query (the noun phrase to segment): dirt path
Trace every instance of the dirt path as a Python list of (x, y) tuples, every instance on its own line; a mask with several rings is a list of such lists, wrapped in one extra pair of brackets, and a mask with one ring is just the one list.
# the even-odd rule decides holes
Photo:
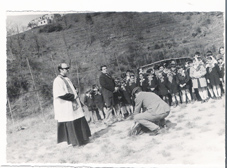
[(224, 165), (225, 157), (225, 116), (224, 99), (217, 100), (202, 104), (199, 102), (187, 105), (187, 107), (177, 107), (172, 109), (170, 114), (167, 119), (169, 123), (168, 127), (163, 132), (165, 133), (154, 136), (149, 136), (149, 134), (143, 134), (138, 136), (128, 137), (128, 131), (134, 121), (128, 120), (116, 123), (112, 126), (107, 128), (102, 123), (90, 124), (92, 134), (91, 142), (84, 146), (73, 148), (65, 143), (56, 144), (56, 123), (52, 118), (45, 123), (33, 121), (26, 129), (7, 134), (7, 163), (74, 163), (82, 163), (86, 164), (90, 163), (103, 164), (111, 163), (122, 164), (130, 164), (134, 163), (141, 164), (183, 164)]

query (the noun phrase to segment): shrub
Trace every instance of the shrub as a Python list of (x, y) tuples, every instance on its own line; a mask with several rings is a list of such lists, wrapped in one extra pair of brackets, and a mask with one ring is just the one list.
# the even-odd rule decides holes
[(7, 94), (10, 100), (14, 100), (18, 98), (19, 97), (21, 92), (24, 92), (28, 91), (28, 90), (30, 86), (27, 79), (18, 77), (19, 76), (15, 76), (11, 77), (11, 78), (7, 80)]
[(190, 20), (191, 18), (191, 16), (187, 16), (186, 19), (186, 20)]
[(192, 36), (195, 37), (197, 36), (197, 33), (192, 33)]
[(52, 32), (59, 31), (63, 30), (63, 28), (61, 24), (49, 24), (47, 25), (46, 25), (38, 31), (40, 32), (38, 33), (43, 33), (44, 32), (48, 33)]
[(91, 36), (91, 43), (92, 43), (96, 40), (94, 36)]
[(201, 33), (202, 32), (200, 27), (199, 26), (196, 30), (197, 33)]
[(42, 97), (43, 97), (47, 100), (51, 100), (52, 98), (52, 86), (50, 85), (43, 85), (41, 89), (41, 93)]
[(211, 20), (209, 19), (207, 19), (206, 22), (207, 24), (211, 24)]
[(160, 49), (160, 46), (157, 44), (156, 43), (154, 49)]
[(89, 14), (88, 13), (85, 17), (87, 25), (88, 24), (93, 24), (92, 16)]

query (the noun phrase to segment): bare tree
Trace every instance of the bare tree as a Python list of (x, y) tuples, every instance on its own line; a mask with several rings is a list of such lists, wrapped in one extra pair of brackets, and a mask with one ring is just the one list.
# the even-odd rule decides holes
[(7, 20), (6, 21), (6, 25), (7, 37), (11, 36), (17, 33), (17, 25), (11, 21)]

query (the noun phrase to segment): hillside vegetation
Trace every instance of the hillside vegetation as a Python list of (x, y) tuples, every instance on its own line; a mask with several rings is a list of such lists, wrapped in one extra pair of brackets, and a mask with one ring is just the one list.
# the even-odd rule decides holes
[[(216, 55), (220, 46), (223, 46), (223, 36), (224, 30), (223, 13), (219, 12), (200, 13), (196, 12), (192, 13), (137, 13), (125, 12), (121, 13), (111, 12), (107, 13), (101, 13), (67, 14), (53, 24), (35, 28), (23, 33), (7, 37), (7, 95), (10, 103), (14, 118), (22, 118), (32, 114), (40, 114), (40, 110), (45, 114), (47, 110), (52, 104), (52, 84), (53, 80), (57, 74), (57, 64), (64, 61), (71, 65), (70, 73), (70, 77), (81, 93), (88, 89), (93, 84), (98, 84), (99, 70), (100, 65), (104, 64), (108, 65), (111, 72), (115, 77), (119, 77), (121, 73), (128, 69), (135, 69), (142, 65), (167, 58), (187, 56), (192, 56), (197, 50), (203, 54), (210, 49)], [(7, 112), (10, 114), (8, 108)]]

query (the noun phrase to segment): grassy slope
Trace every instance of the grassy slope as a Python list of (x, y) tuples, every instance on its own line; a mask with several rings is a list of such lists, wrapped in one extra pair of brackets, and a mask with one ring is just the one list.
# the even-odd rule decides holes
[[(99, 75), (98, 68), (100, 64), (114, 62), (109, 60), (114, 58), (114, 53), (119, 60), (121, 69), (126, 64), (125, 68), (135, 67), (139, 65), (167, 57), (192, 56), (196, 51), (200, 51), (203, 55), (208, 49), (217, 54), (218, 47), (223, 46), (223, 16), (216, 14), (212, 15), (204, 13), (200, 14), (193, 13), (181, 14), (176, 13), (172, 14), (160, 15), (160, 13), (152, 14), (138, 14), (134, 13), (132, 18), (130, 15), (113, 13), (109, 14), (91, 15), (94, 23), (89, 27), (85, 20), (85, 15), (68, 15), (69, 28), (63, 32), (43, 33), (42, 34), (36, 33), (37, 29), (26, 33), (24, 42), (27, 49), (30, 60), (35, 62), (32, 66), (35, 78), (37, 82), (41, 79), (51, 87), (53, 80), (55, 76), (53, 64), (50, 59), (50, 55), (53, 56), (55, 67), (57, 63), (67, 60), (67, 53), (63, 38), (64, 33), (69, 50), (68, 53), (72, 58), (71, 78), (75, 84), (77, 84), (75, 63), (79, 63), (81, 82), (85, 88), (96, 82)], [(131, 138), (127, 137), (127, 129), (131, 126), (131, 121), (125, 121), (120, 123), (116, 123), (116, 126), (95, 134), (91, 143), (81, 148), (74, 149), (64, 144), (55, 145), (56, 139), (56, 122), (53, 120), (52, 101), (43, 99), (43, 104), (47, 102), (49, 107), (45, 111), (45, 124), (40, 121), (40, 111), (37, 106), (37, 99), (32, 92), (20, 98), (11, 104), (15, 106), (13, 109), (22, 111), (25, 118), (20, 118), (13, 127), (10, 119), (7, 124), (7, 152), (8, 162), (15, 163), (118, 163), (174, 163), (190, 163), (195, 164), (222, 163), (224, 159), (224, 107), (220, 106), (221, 102), (200, 105), (198, 102), (195, 108), (190, 106), (185, 109), (174, 109), (169, 117), (170, 121), (178, 124), (175, 128), (171, 129), (165, 134), (158, 137), (150, 137), (146, 135)], [(31, 53), (34, 49), (34, 33), (41, 43), (41, 50), (44, 56), (38, 57)], [(104, 126), (98, 124), (91, 126), (92, 133), (102, 130)], [(25, 126), (26, 130), (15, 131), (18, 126)], [(28, 69), (24, 67), (23, 71), (29, 79)], [(113, 71), (119, 68), (111, 64), (110, 67)], [(35, 117), (27, 117), (32, 113), (36, 112)], [(156, 50), (155, 45), (164, 46)], [(194, 37), (191, 35), (196, 32), (199, 33)], [(104, 134), (100, 137), (96, 137), (99, 133)], [(135, 62), (127, 62), (127, 56), (130, 60)], [(17, 106), (14, 104), (23, 105), (23, 107)], [(115, 75), (120, 75), (117, 71)]]
[[(135, 13), (131, 14), (125, 13), (117, 13), (109, 14), (91, 15), (92, 20), (92, 24), (87, 23), (85, 14), (76, 15), (76, 14), (67, 15), (68, 28), (61, 32), (45, 33), (34, 33), (39, 37), (39, 41), (44, 45), (40, 49), (46, 52), (43, 52), (43, 58), (34, 58), (38, 61), (42, 62), (45, 60), (44, 72), (53, 69), (50, 59), (50, 54), (54, 54), (53, 59), (56, 64), (67, 59), (66, 47), (63, 39), (63, 35), (65, 36), (66, 42), (69, 49), (68, 53), (74, 64), (72, 64), (72, 77), (76, 84), (76, 67), (75, 62), (79, 63), (81, 77), (87, 72), (83, 71), (89, 67), (90, 72), (98, 72), (98, 67), (103, 63), (111, 63), (110, 59), (113, 59), (114, 53), (122, 62), (127, 57), (137, 56), (141, 57), (146, 54), (147, 62), (140, 58), (139, 64), (135, 65), (130, 64), (130, 66), (137, 66), (149, 63), (153, 60), (157, 60), (161, 52), (164, 53), (164, 57), (170, 57), (189, 56), (193, 55), (196, 51), (200, 51), (203, 55), (208, 50), (212, 50), (216, 55), (218, 47), (223, 45), (223, 24), (222, 15), (206, 13), (199, 14), (193, 13), (179, 14), (181, 13)], [(30, 30), (25, 38), (32, 38), (31, 31)], [(155, 45), (164, 46), (159, 49), (155, 49)], [(198, 33), (197, 37), (193, 37), (192, 33)], [(32, 43), (32, 41), (28, 39), (27, 43)], [(111, 69), (115, 69), (117, 68), (111, 65)], [(54, 75), (52, 70), (50, 75)]]
[[(73, 148), (65, 143), (56, 144), (56, 123), (51, 116), (46, 116), (47, 122), (43, 123), (37, 117), (29, 120), (20, 122), (13, 126), (8, 126), (7, 143), (7, 163), (76, 163), (80, 163), (87, 164), (91, 163), (102, 164), (112, 163), (119, 164), (130, 164), (134, 163), (141, 164), (180, 164), (217, 165), (223, 165), (225, 157), (225, 128), (224, 97), (222, 100), (210, 101), (207, 103), (202, 104), (198, 102), (188, 105), (184, 108), (178, 107), (171, 110), (171, 114), (167, 118), (171, 123), (164, 133), (151, 138), (148, 134), (144, 134), (134, 137), (128, 137), (127, 134), (129, 129), (133, 122), (129, 120), (115, 123), (112, 127), (106, 128), (102, 123), (90, 124), (92, 135), (91, 142), (85, 146)], [(24, 130), (16, 131), (14, 128), (18, 126), (26, 127)]]
[[(78, 86), (77, 73), (76, 67), (79, 67), (80, 89), (83, 92), (93, 84), (98, 84), (99, 68), (100, 64), (109, 64), (109, 69), (114, 75), (119, 77), (121, 72), (131, 68), (135, 70), (138, 66), (162, 59), (171, 57), (192, 56), (196, 51), (200, 51), (203, 56), (209, 49), (216, 55), (219, 47), (223, 45), (223, 34), (224, 26), (222, 13), (217, 13), (212, 13), (110, 13), (92, 14), (88, 15), (84, 14), (72, 14), (66, 15), (67, 26), (64, 21), (59, 22), (65, 27), (64, 31), (48, 33), (38, 33), (42, 27), (28, 31), (22, 37), (23, 55), (29, 58), (37, 88), (41, 89), (40, 93), (42, 100), (42, 104), (50, 105), (52, 94), (52, 83), (56, 73), (56, 65), (63, 61), (68, 61), (68, 56), (72, 59), (71, 72), (70, 77), (75, 85)], [(21, 116), (26, 116), (31, 113), (39, 113), (39, 109), (37, 105), (37, 99), (33, 93), (22, 95), (16, 102), (11, 102), (12, 106), (16, 104), (23, 104), (23, 107), (18, 111), (19, 107), (13, 107), (15, 114), (19, 112)], [(30, 86), (29, 90), (34, 90), (30, 74), (25, 61), (22, 71), (23, 75), (28, 81)], [(13, 70), (8, 72), (8, 80), (14, 73), (17, 77), (19, 70)], [(37, 45), (34, 43), (37, 38), (41, 56), (37, 57)], [(20, 50), (17, 43), (14, 38), (13, 46), (18, 50)], [(40, 85), (46, 85), (46, 95), (41, 92), (44, 88)], [(10, 70), (10, 66), (19, 67), (11, 61), (8, 65)], [(6, 45), (10, 46), (10, 39)], [(15, 56), (16, 60), (20, 57)], [(52, 63), (51, 55), (53, 59)]]

